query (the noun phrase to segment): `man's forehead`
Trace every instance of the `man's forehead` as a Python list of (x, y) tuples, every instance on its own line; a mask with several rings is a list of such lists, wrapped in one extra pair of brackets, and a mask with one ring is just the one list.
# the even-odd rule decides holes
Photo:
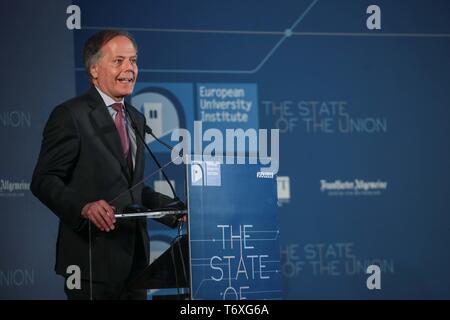
[(115, 52), (121, 51), (129, 53), (132, 52), (135, 56), (136, 54), (136, 49), (132, 41), (126, 37), (124, 36), (117, 36), (105, 43), (102, 48), (105, 49), (109, 49)]

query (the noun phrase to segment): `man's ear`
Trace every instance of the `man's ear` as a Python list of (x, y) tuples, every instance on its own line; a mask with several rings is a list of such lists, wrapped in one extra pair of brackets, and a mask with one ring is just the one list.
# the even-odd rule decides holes
[(97, 79), (98, 77), (98, 65), (94, 63), (90, 67), (90, 74), (92, 78), (93, 79)]

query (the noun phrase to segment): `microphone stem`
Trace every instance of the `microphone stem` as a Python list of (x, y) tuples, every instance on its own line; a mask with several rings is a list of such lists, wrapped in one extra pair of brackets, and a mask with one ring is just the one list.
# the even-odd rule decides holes
[(164, 177), (166, 181), (167, 181), (172, 192), (175, 200), (179, 200), (179, 199), (172, 184), (166, 175), (161, 165), (151, 150), (145, 142), (145, 140), (141, 134), (140, 134), (135, 121), (133, 117), (126, 107), (125, 108), (125, 109), (130, 118), (132, 126), (136, 133), (136, 134), (139, 138), (151, 156), (154, 161), (157, 165)]
[(167, 147), (168, 149), (172, 151), (173, 149), (173, 147), (169, 145), (155, 136), (151, 129), (146, 125), (145, 128), (145, 132), (148, 133), (156, 140), (160, 143)]

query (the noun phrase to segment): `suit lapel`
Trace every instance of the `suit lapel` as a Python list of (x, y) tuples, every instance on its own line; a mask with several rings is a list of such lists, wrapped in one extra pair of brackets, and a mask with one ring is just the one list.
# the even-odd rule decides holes
[(118, 132), (110, 114), (95, 87), (92, 87), (88, 94), (89, 100), (89, 104), (93, 109), (90, 114), (93, 125), (100, 134), (100, 136), (105, 145), (119, 162), (123, 173), (129, 182), (131, 182), (131, 177), (123, 153), (120, 138)]

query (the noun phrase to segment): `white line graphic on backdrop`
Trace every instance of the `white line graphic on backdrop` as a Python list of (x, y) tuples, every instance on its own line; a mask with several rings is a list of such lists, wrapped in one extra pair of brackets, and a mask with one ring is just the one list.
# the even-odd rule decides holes
[[(320, 0), (314, 0), (299, 17), (292, 26), (284, 31), (266, 31), (244, 30), (211, 30), (189, 29), (150, 28), (128, 27), (122, 28), (129, 31), (144, 32), (184, 33), (213, 34), (248, 35), (265, 36), (272, 36), (277, 35), (282, 36), (281, 38), (263, 59), (255, 68), (248, 70), (218, 70), (196, 69), (148, 69), (144, 68), (139, 70), (140, 72), (159, 73), (184, 73), (239, 74), (252, 74), (258, 72), (267, 61), (287, 38), (295, 36), (300, 37), (308, 36), (323, 37), (387, 37), (410, 38), (450, 38), (450, 34), (442, 33), (375, 33), (353, 32), (294, 32), (292, 31), (303, 19), (316, 4)], [(89, 30), (100, 30), (106, 28), (103, 26), (83, 26), (82, 29)], [(84, 68), (74, 68), (78, 71), (84, 71)]]
[[(230, 31), (208, 30), (196, 30), (190, 29), (186, 30), (180, 29), (165, 29), (143, 28), (122, 28), (131, 31), (170, 32), (197, 33), (210, 33), (247, 34), (282, 35), (282, 36), (275, 45), (256, 67), (250, 70), (219, 70), (185, 69), (147, 69), (145, 68), (139, 69), (139, 72), (162, 73), (211, 73), (215, 74), (219, 73), (224, 74), (252, 74), (258, 72), (267, 61), (287, 38), (292, 36), (293, 32), (292, 32), (316, 4), (320, 0), (313, 0), (309, 6), (305, 10), (290, 27), (283, 32), (277, 32), (275, 33), (271, 32), (241, 31)], [(83, 26), (82, 29), (92, 30), (103, 29), (106, 27), (92, 26)], [(84, 68), (76, 68), (76, 71), (84, 71)]]

